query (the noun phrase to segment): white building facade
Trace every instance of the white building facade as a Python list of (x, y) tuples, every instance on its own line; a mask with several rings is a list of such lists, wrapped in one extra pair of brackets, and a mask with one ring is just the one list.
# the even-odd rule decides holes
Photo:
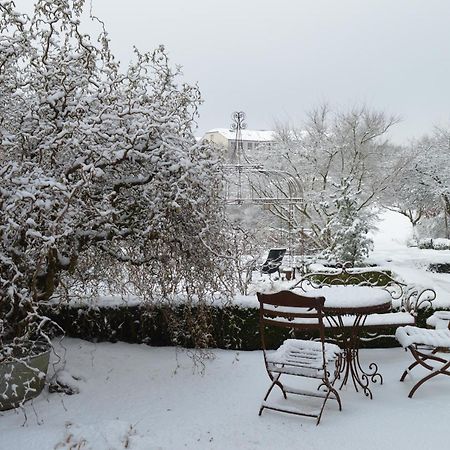
[[(252, 130), (244, 129), (241, 130), (242, 150), (250, 157), (256, 155), (261, 151), (271, 151), (275, 142), (275, 132), (266, 130)], [(225, 128), (215, 128), (205, 133), (203, 140), (207, 140), (226, 149), (228, 155), (232, 158), (235, 153), (237, 148), (236, 136), (236, 132)]]

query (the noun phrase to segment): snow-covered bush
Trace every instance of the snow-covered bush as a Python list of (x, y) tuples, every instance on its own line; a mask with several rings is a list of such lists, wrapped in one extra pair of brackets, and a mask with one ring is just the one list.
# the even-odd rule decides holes
[(450, 239), (440, 238), (435, 238), (437, 239), (433, 239), (433, 248), (437, 250), (450, 250)]
[(12, 1), (0, 1), (0, 178), (0, 313), (0, 340), (9, 341), (15, 337), (35, 337), (43, 332), (42, 325), (47, 319), (38, 317), (37, 303), (69, 289), (75, 280), (89, 279), (93, 288), (114, 282), (119, 286), (128, 286), (151, 299), (172, 299), (181, 293), (188, 299), (202, 302), (215, 291), (229, 288), (232, 284), (229, 260), (220, 258), (226, 251), (223, 227), (222, 184), (219, 159), (209, 144), (197, 144), (192, 133), (200, 97), (198, 87), (178, 82), (179, 69), (172, 69), (163, 46), (150, 53), (135, 52), (135, 61), (123, 72), (110, 51), (108, 37), (103, 27), (97, 39), (92, 39), (79, 29), (84, 0), (37, 0), (33, 17), (18, 13)]
[(383, 193), (383, 202), (388, 208), (399, 212), (408, 218), (413, 226), (413, 236), (416, 240), (422, 237), (449, 237), (450, 209), (450, 171), (448, 162), (450, 157), (450, 128), (435, 127), (432, 133), (412, 142), (410, 146), (399, 149), (404, 162), (401, 176), (395, 178), (388, 188)]
[(419, 248), (424, 249), (446, 250), (450, 250), (450, 239), (440, 238), (428, 238), (426, 239), (421, 239), (419, 242)]
[(234, 268), (236, 275), (236, 286), (240, 294), (244, 295), (248, 295), (249, 288), (252, 281), (252, 277), (253, 271), (258, 270), (260, 263), (262, 252), (255, 232), (246, 228), (235, 222), (233, 222), (233, 226), (230, 231), (229, 240), (232, 251), (232, 259)]
[(325, 240), (329, 242), (329, 245), (322, 254), (330, 259), (344, 262), (348, 262), (352, 264), (361, 263), (363, 259), (367, 257), (369, 252), (374, 244), (368, 234), (373, 216), (367, 208), (358, 208), (358, 198), (360, 192), (355, 190), (349, 180), (344, 179), (340, 185), (335, 185), (335, 191), (332, 195), (333, 199), (332, 206), (334, 213), (330, 215), (331, 219), (323, 230), (325, 236)]
[[(420, 222), (417, 226), (417, 231), (419, 236), (423, 239), (432, 238), (433, 240), (437, 238), (446, 238), (448, 231), (448, 220), (446, 220), (445, 211), (436, 208), (422, 218)], [(439, 203), (435, 203), (439, 206), (442, 205)]]
[(425, 239), (420, 239), (418, 242), (418, 247), (421, 249), (433, 249), (433, 239), (429, 238), (423, 238)]

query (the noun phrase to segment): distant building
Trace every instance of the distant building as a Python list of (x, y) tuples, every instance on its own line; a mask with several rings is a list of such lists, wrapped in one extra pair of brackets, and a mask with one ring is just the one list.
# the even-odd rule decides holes
[[(248, 156), (254, 155), (260, 150), (265, 149), (270, 151), (274, 145), (275, 137), (275, 132), (266, 130), (253, 130), (243, 129), (241, 132), (241, 137), (244, 151)], [(225, 128), (218, 128), (216, 129), (212, 129), (205, 133), (203, 139), (214, 143), (225, 148), (230, 157), (236, 153), (236, 132)]]

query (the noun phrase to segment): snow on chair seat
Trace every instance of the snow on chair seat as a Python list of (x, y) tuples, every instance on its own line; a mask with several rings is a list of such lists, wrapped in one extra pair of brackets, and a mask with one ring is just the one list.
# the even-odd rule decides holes
[(430, 329), (426, 329), (410, 326), (397, 328), (396, 334), (396, 338), (403, 347), (406, 348), (412, 345), (425, 345), (435, 347), (450, 347), (450, 329), (440, 329), (436, 330)]
[[(323, 368), (324, 367), (322, 343), (314, 341), (308, 341), (293, 339), (288, 339), (274, 352), (268, 353), (266, 360), (268, 367), (271, 372), (280, 372), (288, 374), (316, 378), (323, 377), (324, 373)], [(324, 355), (326, 364), (334, 362), (342, 351), (336, 344), (325, 343), (325, 348)]]
[(431, 316), (426, 320), (426, 324), (431, 327), (433, 327), (437, 329), (443, 329), (450, 328), (450, 311), (435, 311), (432, 316)]
[[(342, 407), (339, 395), (333, 385), (338, 376), (341, 365), (341, 350), (337, 345), (325, 343), (323, 316), (324, 297), (310, 297), (295, 294), (291, 291), (283, 291), (271, 294), (256, 293), (260, 304), (259, 317), (260, 334), (266, 370), (271, 382), (259, 409), (259, 416), (266, 409), (316, 418), (319, 424), (326, 402), (330, 398), (337, 401), (340, 411)], [(266, 346), (266, 329), (273, 326), (294, 332), (301, 330), (306, 330), (318, 333), (320, 338), (319, 342), (297, 339), (286, 339), (282, 345), (275, 351), (268, 350)], [(307, 411), (304, 404), (300, 410), (296, 405), (289, 405), (287, 394), (294, 394), (298, 396), (307, 396), (321, 400), (321, 407), (315, 412)], [(314, 389), (303, 389), (309, 386), (291, 387), (286, 385), (284, 379), (299, 379), (291, 376), (311, 378), (319, 380)], [(284, 399), (281, 405), (267, 401), (275, 385), (281, 389)], [(281, 375), (285, 377), (280, 381)]]
[[(402, 346), (410, 351), (415, 360), (402, 374), (400, 381), (404, 381), (405, 378), (415, 366), (420, 366), (428, 370), (430, 373), (419, 380), (412, 388), (408, 396), (411, 398), (419, 387), (424, 383), (434, 377), (440, 374), (449, 375), (450, 360), (443, 355), (438, 357), (437, 353), (443, 348), (450, 348), (450, 329), (426, 329), (410, 326), (397, 328), (396, 334), (396, 338)], [(427, 346), (426, 350), (421, 349), (422, 346)]]

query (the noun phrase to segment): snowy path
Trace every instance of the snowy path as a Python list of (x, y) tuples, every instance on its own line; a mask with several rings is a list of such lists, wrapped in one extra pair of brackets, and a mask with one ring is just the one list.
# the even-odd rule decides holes
[(419, 249), (415, 247), (407, 247), (406, 243), (411, 235), (411, 226), (408, 220), (399, 214), (391, 212), (388, 212), (383, 215), (383, 220), (379, 225), (379, 230), (374, 235), (374, 249), (370, 256), (370, 261), (391, 270), (403, 278), (406, 283), (417, 284), (434, 288), (437, 296), (433, 306), (437, 307), (450, 308), (450, 274), (441, 274), (430, 272), (426, 270), (430, 263), (450, 263), (450, 251), (446, 250), (429, 250)]

